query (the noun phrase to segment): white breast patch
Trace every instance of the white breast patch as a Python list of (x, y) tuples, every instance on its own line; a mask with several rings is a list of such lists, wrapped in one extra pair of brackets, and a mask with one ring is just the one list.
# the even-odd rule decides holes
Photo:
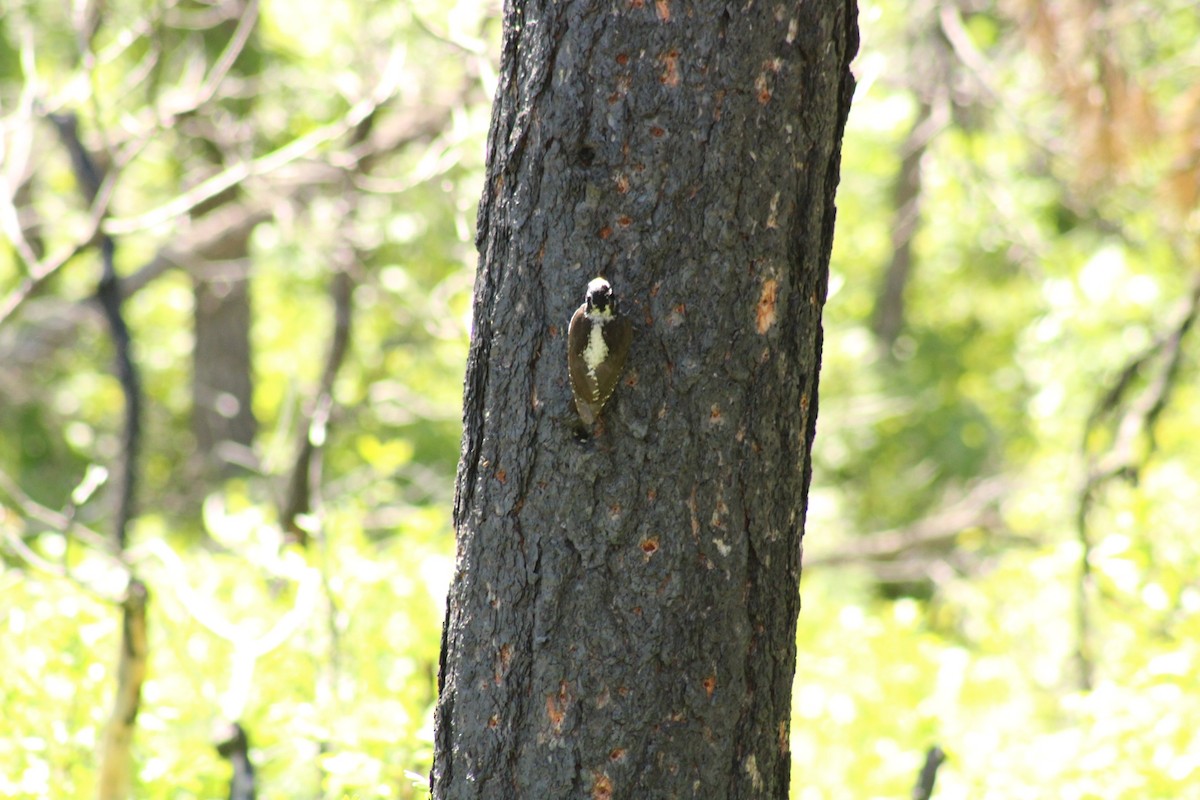
[(596, 380), (596, 369), (608, 357), (608, 348), (603, 337), (603, 324), (593, 322), (588, 343), (583, 352), (583, 358), (592, 379)]

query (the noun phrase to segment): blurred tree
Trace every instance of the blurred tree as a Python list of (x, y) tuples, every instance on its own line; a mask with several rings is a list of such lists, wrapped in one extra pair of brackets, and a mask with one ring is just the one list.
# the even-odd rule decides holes
[[(233, 225), (202, 254), (198, 254), (190, 269), (193, 281), (192, 428), (201, 465), (219, 474), (229, 474), (233, 464), (254, 466), (253, 447), (257, 424), (254, 414), (251, 339), (251, 240), (256, 224)], [(256, 32), (259, 15), (259, 0), (240, 1), (220, 5), (214, 21), (200, 31), (205, 63), (213, 65), (205, 84), (215, 87), (222, 81), (252, 86), (260, 77), (263, 56)], [(222, 124), (222, 120), (252, 120), (257, 93), (248, 92), (216, 97), (187, 116), (186, 123), (195, 134), (187, 144), (195, 151), (199, 179), (208, 178), (236, 162), (253, 144), (258, 133), (252, 124)], [(200, 204), (189, 213), (195, 223), (225, 207), (242, 205), (244, 191), (235, 185)], [(160, 33), (167, 54), (182, 49), (182, 39), (193, 32), (167, 28)], [(204, 6), (181, 4), (180, 14), (197, 14)], [(152, 79), (147, 85), (157, 89), (160, 81)]]
[[(720, 1), (677, 5), (664, 0), (600, 14), (589, 3), (512, 3), (507, 15), (477, 243), (480, 249), (455, 511), (459, 558), (445, 625), (432, 785), (435, 798), (787, 797), (789, 784), (788, 733), (801, 548), (815, 419), (821, 331), (842, 133), (854, 85), (848, 65), (858, 46), (854, 4), (837, 2), (730, 8)], [(592, 439), (576, 440), (567, 384), (565, 325), (594, 275), (611, 277), (620, 306), (636, 325), (628, 371)]]
[[(437, 636), (456, 449), (470, 279), (465, 269), (483, 154), (494, 12), (487, 0), (446, 7), (309, 0), (168, 0), (162, 3), (8, 3), (0, 17), (0, 534), (4, 660), (23, 664), (0, 688), (26, 711), (0, 725), (0, 796), (118, 796), (215, 795), (228, 780), (206, 734), (214, 717), (240, 723), (271, 756), (254, 756), (256, 775), (282, 795), (418, 793), (404, 772), (429, 768), (428, 734), (421, 734), (434, 699)], [(128, 390), (134, 364), (141, 378), (141, 458), (135, 461)], [(405, 629), (403, 653), (381, 645), (385, 631)], [(145, 590), (135, 610), (124, 587), (135, 573)], [(141, 729), (158, 724), (151, 745)]]

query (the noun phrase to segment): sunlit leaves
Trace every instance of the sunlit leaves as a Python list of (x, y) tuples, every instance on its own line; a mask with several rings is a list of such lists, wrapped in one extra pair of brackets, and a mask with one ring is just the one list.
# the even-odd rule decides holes
[[(864, 4), (859, 87), (847, 132), (829, 303), (807, 553), (853, 552), (858, 534), (912, 530), (986, 475), (1011, 478), (999, 529), (967, 524), (943, 553), (923, 556), (929, 606), (878, 600), (872, 586), (816, 566), (806, 579), (793, 733), (796, 797), (901, 796), (914, 784), (925, 748), (936, 741), (949, 752), (935, 797), (1177, 797), (1200, 775), (1200, 748), (1186, 721), (1197, 715), (1194, 647), (1200, 602), (1190, 579), (1200, 567), (1199, 530), (1189, 503), (1199, 484), (1193, 332), (1154, 433), (1132, 439), (1139, 479), (1105, 483), (1090, 510), (1089, 606), (1097, 659), (1097, 691), (1077, 692), (1078, 509), (1088, 468), (1116, 442), (1127, 406), (1103, 408), (1102, 397), (1132, 357), (1161, 348), (1195, 281), (1194, 202), (1179, 215), (1192, 152), (1174, 133), (1194, 105), (1192, 88), (1176, 81), (1196, 61), (1197, 18), (1174, 5), (1128, 4), (1107, 9), (1084, 3), (939, 6), (933, 37), (963, 34), (951, 63), (952, 110), (925, 150), (913, 269), (905, 288), (905, 327), (890, 352), (880, 352), (871, 334), (871, 318), (892, 250), (894, 182), (917, 97), (938, 97), (896, 66), (932, 58), (916, 11), (889, 3)], [(1134, 371), (1129, 397), (1137, 398), (1157, 377), (1152, 365)], [(1079, 36), (1089, 26), (1112, 37)], [(1105, 422), (1087, 429), (1094, 412)]]

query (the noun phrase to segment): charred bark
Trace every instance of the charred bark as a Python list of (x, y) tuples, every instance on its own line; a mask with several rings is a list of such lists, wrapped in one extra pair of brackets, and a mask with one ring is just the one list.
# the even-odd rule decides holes
[[(789, 727), (801, 546), (817, 407), (817, 381), (842, 132), (854, 84), (848, 66), (858, 44), (853, 2), (730, 5), (704, 0), (687, 4), (510, 2), (477, 241), (480, 250), (455, 510), (458, 560), (445, 623), (432, 786), (437, 799), (612, 797), (784, 798), (789, 784)], [(626, 371), (594, 438), (581, 443), (572, 436), (565, 328), (591, 277), (607, 276), (636, 331)]]

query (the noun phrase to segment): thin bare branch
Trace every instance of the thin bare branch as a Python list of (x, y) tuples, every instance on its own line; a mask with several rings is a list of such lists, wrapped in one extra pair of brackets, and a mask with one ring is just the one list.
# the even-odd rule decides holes
[(195, 107), (202, 105), (211, 100), (222, 82), (245, 47), (258, 19), (259, 13), (259, 0), (249, 0), (239, 19), (237, 26), (222, 52), (206, 77), (195, 99)]
[(934, 513), (903, 528), (880, 531), (866, 535), (830, 553), (805, 555), (804, 568), (852, 563), (885, 561), (899, 558), (920, 551), (932, 553), (954, 541), (963, 531), (975, 528), (1005, 530), (1004, 522), (999, 510), (999, 504), (1011, 490), (1011, 484), (1003, 478), (992, 478), (979, 483), (959, 499)]
[(133, 217), (111, 218), (104, 223), (103, 232), (115, 236), (137, 232), (165, 224), (189, 212), (204, 202), (252, 177), (267, 175), (311, 153), (322, 146), (342, 137), (372, 114), (394, 94), (400, 78), (400, 58), (393, 57), (375, 90), (369, 95), (353, 105), (339, 120), (320, 127), (259, 158), (231, 166), (154, 209)]
[[(1174, 321), (1153, 345), (1131, 359), (1118, 373), (1111, 385), (1102, 392), (1084, 427), (1081, 449), (1087, 466), (1076, 504), (1075, 524), (1080, 553), (1075, 591), (1076, 607), (1076, 660), (1080, 688), (1090, 690), (1094, 684), (1095, 662), (1094, 627), (1090, 609), (1094, 586), (1091, 562), (1093, 543), (1090, 528), (1090, 513), (1103, 486), (1113, 479), (1122, 478), (1135, 481), (1155, 448), (1154, 426), (1169, 401), (1182, 357), (1184, 339), (1200, 314), (1200, 278), (1196, 278), (1188, 296), (1181, 302)], [(1111, 418), (1113, 433), (1112, 443), (1101, 453), (1089, 453), (1089, 444), (1095, 431)], [(1132, 392), (1136, 377), (1145, 370), (1154, 371), (1140, 392), (1126, 402), (1126, 397)]]
[(116, 181), (116, 170), (109, 172), (101, 182), (92, 203), (88, 222), (82, 235), (73, 243), (65, 246), (53, 257), (28, 265), (26, 278), (0, 302), (0, 325), (4, 324), (24, 303), (42, 289), (46, 282), (77, 255), (98, 242), (101, 234), (101, 225), (107, 213)]

